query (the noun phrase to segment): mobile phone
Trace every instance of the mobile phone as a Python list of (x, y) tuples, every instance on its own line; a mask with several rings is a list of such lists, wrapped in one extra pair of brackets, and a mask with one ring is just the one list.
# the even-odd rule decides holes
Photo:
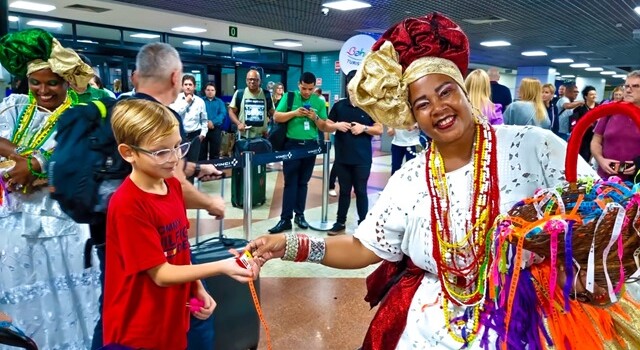
[(304, 108), (308, 110), (312, 109), (311, 108), (311, 104), (310, 103), (306, 103), (303, 105), (303, 109)]
[(612, 162), (609, 164), (611, 168), (614, 172), (619, 173), (620, 171), (620, 163), (618, 162)]

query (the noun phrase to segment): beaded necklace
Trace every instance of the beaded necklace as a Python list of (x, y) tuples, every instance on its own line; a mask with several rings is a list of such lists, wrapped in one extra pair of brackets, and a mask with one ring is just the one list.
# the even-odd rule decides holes
[[(499, 211), (499, 193), (497, 177), (495, 131), (486, 123), (476, 124), (473, 158), (473, 191), (471, 195), (471, 214), (465, 225), (466, 234), (461, 240), (457, 240), (450, 226), (450, 205), (444, 163), (435, 143), (428, 149), (426, 155), (428, 163), (426, 178), (431, 201), (431, 227), (433, 243), (433, 256), (439, 272), (438, 276), (443, 290), (442, 307), (444, 313), (447, 330), (451, 337), (457, 341), (467, 344), (476, 339), (480, 326), (480, 314), (483, 308), (488, 271), (491, 261), (491, 236), (488, 232)], [(452, 318), (449, 309), (450, 301), (456, 305), (468, 307), (463, 317)], [(472, 320), (471, 328), (467, 326), (468, 320)]]
[(72, 105), (78, 104), (78, 96), (73, 90), (69, 89), (65, 101), (48, 116), (43, 126), (28, 139), (25, 137), (30, 127), (35, 115), (37, 108), (36, 98), (29, 91), (29, 104), (20, 115), (15, 125), (11, 142), (15, 145), (22, 148), (28, 153), (41, 147), (49, 138), (53, 132), (60, 116), (64, 111)]

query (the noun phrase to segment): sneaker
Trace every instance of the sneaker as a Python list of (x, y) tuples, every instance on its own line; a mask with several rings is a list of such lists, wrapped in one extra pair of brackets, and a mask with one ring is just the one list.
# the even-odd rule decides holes
[(346, 233), (344, 232), (346, 228), (345, 224), (340, 223), (336, 222), (333, 226), (328, 232), (329, 237), (330, 236), (333, 236), (342, 234)]
[(329, 196), (333, 197), (337, 197), (337, 193), (335, 189), (330, 189), (328, 193), (329, 195)]

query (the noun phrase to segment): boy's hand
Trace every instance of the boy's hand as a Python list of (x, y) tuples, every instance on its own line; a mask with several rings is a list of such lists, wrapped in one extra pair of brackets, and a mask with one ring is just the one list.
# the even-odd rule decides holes
[(193, 316), (201, 320), (205, 320), (209, 318), (218, 304), (215, 301), (208, 293), (200, 282), (198, 282), (198, 288), (196, 292), (195, 298), (204, 302), (204, 306), (200, 310), (196, 312), (192, 312)]
[(249, 261), (251, 269), (240, 267), (236, 261), (236, 260), (240, 255), (240, 253), (234, 249), (230, 249), (229, 251), (234, 257), (230, 259), (224, 260), (224, 262), (226, 265), (225, 273), (234, 279), (245, 284), (251, 280), (255, 280), (259, 275), (260, 269), (260, 265), (254, 259), (250, 259)]

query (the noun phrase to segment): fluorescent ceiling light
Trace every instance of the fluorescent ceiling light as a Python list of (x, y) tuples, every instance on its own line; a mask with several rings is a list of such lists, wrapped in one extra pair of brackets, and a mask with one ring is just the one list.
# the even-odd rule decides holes
[(572, 63), (574, 62), (573, 59), (567, 58), (555, 58), (557, 59), (552, 59), (551, 62), (556, 63)]
[(322, 4), (322, 6), (333, 9), (345, 11), (350, 10), (365, 8), (371, 7), (371, 5), (365, 2), (352, 0), (344, 0), (340, 1), (334, 1)]
[(634, 10), (639, 16), (640, 14), (640, 6), (638, 6), (634, 8)]
[(294, 47), (298, 47), (302, 46), (302, 43), (300, 41), (290, 40), (277, 40), (273, 42), (275, 46), (286, 47), (290, 47), (288, 48)]
[(562, 78), (575, 78), (575, 75), (561, 75)]
[(547, 56), (547, 53), (543, 51), (524, 51), (526, 52), (522, 52), (521, 55), (530, 57), (537, 56)]
[(25, 1), (15, 1), (8, 6), (11, 8), (20, 9), (41, 12), (49, 12), (55, 10), (56, 8), (55, 6), (51, 5), (44, 4)]
[(574, 63), (569, 65), (571, 66), (569, 67), (576, 68), (586, 68), (590, 67), (590, 65), (586, 63)]
[(8, 16), (9, 23), (10, 22), (17, 22), (19, 21), (19, 17), (15, 16)]
[(568, 51), (569, 54), (574, 54), (578, 55), (585, 54), (592, 54), (595, 52), (591, 51)]
[(210, 44), (209, 42), (202, 42), (198, 40), (187, 40), (189, 41), (184, 41), (183, 44), (187, 45), (196, 46), (200, 46), (201, 42), (203, 46), (211, 45)]
[(509, 46), (511, 45), (509, 42), (501, 40), (496, 40), (498, 41), (489, 41), (481, 42), (480, 45), (488, 47), (494, 47)]
[(612, 77), (617, 78), (619, 78), (626, 79), (627, 75), (623, 74), (614, 74), (616, 75), (612, 75)]
[(202, 28), (198, 28), (185, 26), (180, 26), (182, 27), (175, 27), (171, 29), (172, 31), (179, 32), (188, 33), (193, 34), (206, 32), (207, 30)]
[(60, 28), (64, 25), (63, 24), (58, 22), (45, 21), (41, 20), (33, 20), (28, 22), (27, 21), (27, 25), (39, 27), (52, 28)]
[(600, 73), (600, 74), (605, 75), (614, 75), (618, 73), (615, 71), (603, 71), (601, 72)]
[(193, 70), (190, 72), (195, 73), (197, 73), (195, 74), (202, 72), (199, 70)]
[(562, 74), (559, 72), (555, 72), (556, 77), (557, 76), (560, 76)]
[(603, 71), (603, 68), (599, 67), (589, 67), (584, 69), (587, 71), (596, 72)]
[(161, 36), (157, 34), (141, 33), (137, 33), (136, 34), (132, 34), (129, 36), (135, 38), (150, 39), (158, 38)]
[(82, 40), (77, 40), (78, 43), (84, 43), (93, 44), (97, 44), (99, 43), (91, 40), (80, 39)]
[(255, 49), (253, 48), (238, 46), (234, 46), (233, 49), (233, 51), (238, 52), (248, 52), (255, 51)]

